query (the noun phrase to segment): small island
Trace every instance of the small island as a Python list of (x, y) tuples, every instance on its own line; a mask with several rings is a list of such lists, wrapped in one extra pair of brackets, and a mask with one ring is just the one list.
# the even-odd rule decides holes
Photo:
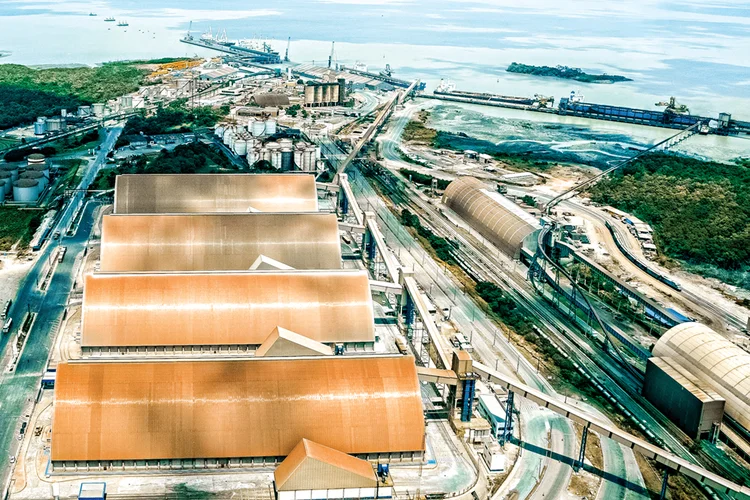
[(633, 81), (625, 76), (603, 74), (599, 75), (587, 74), (579, 68), (573, 68), (559, 65), (555, 67), (547, 66), (539, 66), (527, 65), (514, 62), (507, 68), (507, 72), (551, 77), (574, 80), (587, 83), (611, 84), (616, 82)]

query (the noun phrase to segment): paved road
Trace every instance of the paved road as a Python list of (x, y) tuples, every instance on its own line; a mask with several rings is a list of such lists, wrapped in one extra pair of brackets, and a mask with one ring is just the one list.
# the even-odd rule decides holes
[[(12, 335), (4, 335), (0, 341), (0, 354), (5, 353), (14, 334), (26, 311), (36, 312), (37, 316), (15, 370), (11, 372), (3, 371), (0, 377), (0, 488), (4, 488), (10, 471), (9, 456), (15, 453), (19, 442), (16, 438), (23, 418), (31, 412), (31, 405), (36, 396), (47, 362), (54, 337), (59, 327), (74, 281), (76, 266), (85, 248), (92, 228), (95, 203), (86, 203), (78, 228), (73, 236), (50, 241), (40, 253), (36, 262), (21, 285), (10, 313), (16, 324)], [(79, 185), (79, 189), (86, 189), (95, 178), (121, 131), (121, 126), (110, 130), (102, 145), (102, 149), (91, 162)], [(85, 202), (84, 192), (78, 191), (71, 197), (54, 229), (64, 235), (76, 212)], [(58, 265), (46, 291), (39, 291), (37, 284), (45, 270), (45, 263), (56, 255), (57, 247), (63, 244), (68, 249), (64, 261)]]

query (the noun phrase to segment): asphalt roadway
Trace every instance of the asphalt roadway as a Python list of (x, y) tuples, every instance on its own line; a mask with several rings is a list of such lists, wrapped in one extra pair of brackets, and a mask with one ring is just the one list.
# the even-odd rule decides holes
[[(51, 347), (62, 320), (73, 285), (78, 264), (87, 244), (93, 226), (93, 214), (97, 204), (93, 202), (86, 203), (78, 226), (73, 236), (64, 236), (76, 213), (86, 200), (84, 191), (76, 191), (68, 202), (52, 231), (59, 231), (62, 236), (57, 240), (50, 240), (39, 253), (37, 260), (22, 283), (10, 311), (15, 325), (11, 333), (0, 337), (0, 354), (5, 355), (26, 312), (30, 311), (37, 314), (15, 369), (9, 372), (6, 365), (0, 377), (0, 485), (4, 494), (10, 472), (10, 455), (15, 456), (20, 442), (17, 438), (20, 427), (30, 414), (40, 386), (42, 376), (46, 369)], [(106, 161), (106, 155), (113, 147), (123, 128), (116, 127), (109, 130), (100, 150), (91, 162), (79, 185), (79, 189), (83, 190), (88, 188)], [(37, 284), (46, 270), (46, 262), (55, 258), (58, 246), (67, 246), (65, 260), (58, 265), (45, 291), (40, 291)]]

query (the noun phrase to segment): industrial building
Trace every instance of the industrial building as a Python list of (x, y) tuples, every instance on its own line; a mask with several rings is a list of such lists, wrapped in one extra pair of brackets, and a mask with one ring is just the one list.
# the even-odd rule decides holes
[(303, 439), (274, 471), (274, 489), (277, 500), (289, 500), (306, 499), (310, 500), (347, 499), (381, 499), (393, 497), (392, 480), (385, 474), (380, 480), (376, 475), (372, 465), (366, 461), (305, 439)]
[(147, 175), (117, 175), (115, 186), (114, 214), (150, 214), (154, 213), (173, 214), (183, 213), (264, 212), (317, 212), (318, 206), (315, 178), (308, 174), (195, 174), (189, 175), (169, 174), (151, 174)]
[(340, 78), (334, 82), (327, 82), (309, 83), (305, 85), (304, 94), (304, 106), (309, 107), (332, 106), (343, 105), (346, 100), (346, 79)]
[(717, 432), (722, 420), (724, 412), (725, 400), (704, 383), (674, 360), (669, 358), (652, 357), (648, 359), (643, 389), (643, 395), (658, 409), (673, 421), (685, 432), (694, 439), (709, 438)]
[(542, 228), (536, 219), (505, 197), (498, 193), (489, 189), (482, 181), (472, 177), (461, 177), (450, 183), (444, 192), (443, 203), (465, 220), (469, 225), (503, 252), (514, 259), (520, 258), (522, 248), (528, 249), (532, 253), (536, 251), (537, 243), (537, 237)]
[(142, 469), (170, 470), (262, 466), (279, 463), (304, 439), (371, 461), (419, 461), (425, 449), (424, 420), (420, 388), (414, 358), (405, 356), (381, 356), (355, 357), (331, 356), (322, 358), (293, 359), (287, 358), (225, 361), (107, 362), (72, 362), (58, 365), (52, 426), (51, 471), (65, 473), (106, 469), (109, 473)]
[(100, 268), (102, 272), (217, 271), (245, 271), (250, 269), (291, 268), (302, 270), (317, 269), (341, 269), (341, 248), (336, 214), (321, 213), (285, 214), (248, 213), (241, 214), (116, 215), (103, 216)]
[(170, 274), (95, 274), (86, 276), (83, 303), (81, 343), (85, 353), (157, 352), (171, 354), (211, 347), (221, 352), (245, 352), (262, 344), (270, 337), (279, 337), (279, 328), (325, 344), (342, 343), (356, 349), (372, 349), (375, 338), (373, 308), (367, 271), (294, 271)]
[(746, 429), (750, 429), (750, 354), (704, 325), (697, 323), (683, 323), (668, 330), (657, 342), (653, 350), (653, 356), (670, 358), (713, 389), (720, 397), (726, 399), (724, 412)]

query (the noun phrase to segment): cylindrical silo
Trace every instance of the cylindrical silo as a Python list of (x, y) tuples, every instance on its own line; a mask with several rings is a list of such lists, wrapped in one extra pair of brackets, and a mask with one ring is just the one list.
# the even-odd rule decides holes
[(37, 181), (39, 185), (40, 193), (49, 183), (48, 178), (41, 172), (30, 170), (32, 171), (28, 170), (20, 174), (19, 180), (30, 179)]
[(223, 135), (223, 144), (228, 145), (230, 141), (230, 137), (234, 134), (233, 130), (231, 126), (227, 126), (224, 130)]
[(314, 104), (315, 98), (315, 91), (313, 86), (306, 86), (305, 89), (304, 94), (305, 98), (304, 96), (305, 105), (310, 106)]
[(105, 108), (105, 104), (101, 103), (94, 103), (92, 106), (93, 113), (95, 117), (100, 117), (104, 115)]
[(47, 119), (44, 117), (39, 117), (35, 123), (34, 124), (34, 134), (37, 135), (44, 135), (47, 131)]
[(296, 149), (294, 151), (294, 165), (295, 169), (299, 170), (303, 170), (303, 162), (304, 150)]
[(264, 135), (266, 126), (265, 122), (259, 120), (252, 123), (252, 135), (256, 137), (258, 137)]
[(50, 179), (51, 179), (49, 166), (46, 164), (35, 164), (27, 166), (26, 172), (37, 172), (42, 173), (47, 180), (48, 184)]
[(283, 147), (281, 150), (281, 171), (290, 171), (294, 169), (293, 160), (293, 149), (290, 147)]
[(62, 130), (64, 122), (63, 118), (49, 118), (46, 123), (47, 125), (47, 131), (51, 133), (58, 132)]
[(17, 164), (0, 164), (0, 171), (11, 173), (12, 177), (13, 182), (14, 181), (18, 180), (19, 176), (19, 165)]
[(234, 147), (234, 151), (237, 155), (241, 156), (245, 156), (247, 153), (247, 140), (243, 139), (237, 139), (235, 142)]
[(315, 155), (316, 149), (314, 145), (310, 145), (306, 148), (303, 161), (304, 171), (310, 171), (315, 170)]
[(259, 153), (259, 151), (255, 149), (248, 149), (247, 155), (247, 159), (248, 165), (252, 166), (253, 165), (258, 161), (261, 159)]
[(133, 107), (133, 97), (131, 96), (121, 96), (120, 101), (120, 105), (122, 109), (129, 109)]
[(2, 192), (0, 198), (3, 199), (12, 191), (12, 187), (13, 181), (11, 173), (6, 171), (0, 171), (0, 184), (2, 184)]
[(276, 121), (274, 120), (267, 120), (265, 123), (265, 134), (270, 136), (276, 134), (277, 128)]
[(13, 183), (13, 197), (14, 201), (24, 203), (35, 203), (38, 199), (41, 190), (40, 190), (38, 181), (33, 179), (20, 179)]
[(33, 153), (27, 156), (27, 162), (29, 165), (36, 164), (42, 164), (46, 162), (46, 156), (40, 153)]
[(235, 133), (234, 132), (230, 134), (228, 145), (227, 143), (228, 148), (233, 150), (237, 137)]
[(215, 135), (221, 139), (223, 140), (224, 128), (225, 127), (219, 126), (215, 128)]
[(91, 106), (79, 106), (78, 109), (78, 116), (81, 117), (86, 117), (91, 115)]

